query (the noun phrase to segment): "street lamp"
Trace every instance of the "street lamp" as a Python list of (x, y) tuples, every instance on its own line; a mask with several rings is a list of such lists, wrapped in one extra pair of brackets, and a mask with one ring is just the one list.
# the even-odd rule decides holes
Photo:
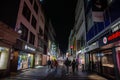
[(22, 30), (20, 28), (18, 31), (19, 34), (22, 34)]

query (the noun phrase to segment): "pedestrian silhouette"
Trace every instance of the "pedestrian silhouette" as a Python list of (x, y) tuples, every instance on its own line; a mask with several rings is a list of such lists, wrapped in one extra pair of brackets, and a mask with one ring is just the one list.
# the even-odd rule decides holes
[(78, 71), (79, 62), (77, 58), (76, 61), (76, 71)]
[(67, 69), (67, 75), (69, 72), (69, 66), (71, 65), (71, 61), (69, 60), (67, 59), (69, 58), (67, 58), (64, 63)]
[(73, 59), (72, 64), (72, 71), (74, 74), (76, 66), (76, 62), (75, 59)]
[(51, 62), (50, 58), (47, 62), (48, 68), (50, 71), (51, 67)]

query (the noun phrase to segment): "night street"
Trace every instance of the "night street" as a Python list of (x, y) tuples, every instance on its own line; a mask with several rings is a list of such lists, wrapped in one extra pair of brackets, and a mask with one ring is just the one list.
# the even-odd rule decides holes
[(22, 72), (18, 74), (17, 73), (15, 74), (16, 73), (13, 74), (12, 72), (11, 76), (0, 80), (109, 80), (107, 79), (102, 77), (94, 73), (92, 73), (82, 72), (79, 68), (79, 72), (76, 72), (73, 74), (70, 69), (70, 72), (67, 76), (66, 74), (65, 67), (59, 66), (60, 67), (56, 70), (57, 69), (48, 70), (47, 66), (41, 66), (41, 67), (33, 69), (25, 70), (27, 71), (22, 71)]
[(120, 0), (0, 0), (0, 80), (120, 80)]

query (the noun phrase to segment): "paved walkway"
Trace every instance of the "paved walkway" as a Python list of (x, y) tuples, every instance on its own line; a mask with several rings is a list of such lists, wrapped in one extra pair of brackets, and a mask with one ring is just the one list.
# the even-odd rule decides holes
[(70, 71), (67, 75), (66, 72), (66, 68), (64, 67), (58, 67), (60, 68), (56, 71), (53, 71), (50, 75), (49, 73), (45, 79), (46, 80), (109, 80), (105, 78), (94, 73), (82, 72), (82, 70), (78, 69), (80, 70), (74, 73), (72, 73), (71, 69), (71, 67), (69, 71)]
[[(16, 73), (14, 74), (12, 73), (12, 75), (11, 76), (3, 79), (2, 80), (43, 80), (47, 75), (52, 72), (52, 70), (49, 70), (47, 69), (47, 66), (43, 66), (44, 67), (34, 68), (34, 69), (27, 69), (27, 70), (23, 70), (23, 71), (21, 71), (21, 73)], [(0, 80), (1, 80), (1, 79)]]
[(64, 67), (63, 74), (64, 72), (63, 76), (62, 74), (63, 78), (62, 80), (109, 80), (101, 76), (94, 73), (89, 73), (84, 71), (83, 73), (83, 71), (79, 69), (79, 71), (77, 71), (74, 73), (72, 73), (71, 67), (70, 70), (69, 74), (65, 74), (66, 72)]
[(58, 69), (49, 69), (45, 66), (46, 67), (42, 67), (31, 69), (27, 69), (29, 70), (21, 71), (23, 72), (15, 75), (12, 75), (9, 77), (2, 79), (0, 79), (1, 80), (108, 80), (94, 73), (89, 73), (80, 71), (80, 70), (77, 72), (73, 74), (71, 71), (70, 73), (66, 75), (66, 72), (65, 67), (59, 66)]

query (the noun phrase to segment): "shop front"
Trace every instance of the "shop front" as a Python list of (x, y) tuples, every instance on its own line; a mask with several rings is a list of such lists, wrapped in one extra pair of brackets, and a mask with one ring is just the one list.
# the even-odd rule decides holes
[(76, 61), (77, 59), (80, 65), (80, 68), (82, 68), (82, 65), (85, 65), (85, 53), (84, 49), (80, 50), (76, 53)]
[[(120, 47), (117, 47), (116, 50), (116, 55), (117, 65), (119, 76), (120, 74)], [(120, 43), (119, 42), (119, 44), (120, 44)]]
[(99, 50), (99, 45), (98, 41), (95, 42), (85, 48), (85, 59), (86, 69), (89, 71), (95, 72), (99, 72), (100, 71), (100, 67), (99, 62), (100, 64)]
[(27, 69), (28, 68), (32, 68), (33, 67), (34, 55), (32, 53), (22, 52), (24, 51), (19, 51), (18, 59), (18, 63), (17, 70)]
[(35, 58), (35, 66), (37, 67), (38, 65), (38, 67), (42, 65), (42, 61), (43, 49), (42, 47), (38, 47), (36, 51)]
[(41, 66), (42, 64), (42, 54), (38, 54), (40, 53), (36, 54), (35, 55), (35, 66)]
[(43, 54), (42, 57), (42, 63), (43, 67), (45, 65), (47, 65), (47, 55)]
[(8, 68), (7, 67), (9, 58), (10, 53), (9, 55), (9, 48), (0, 46), (0, 70), (4, 70)]
[(22, 51), (19, 51), (18, 60), (17, 70), (20, 70), (29, 68), (33, 68), (34, 66), (34, 60), (35, 62), (34, 58), (35, 60), (36, 48), (32, 45), (24, 42), (23, 44)]
[(100, 50), (102, 54), (101, 61), (102, 59), (102, 73), (106, 76), (111, 78), (112, 79), (119, 80), (120, 76), (120, 29), (115, 27), (119, 27), (119, 24), (118, 24), (113, 27), (112, 25), (112, 29), (111, 27), (109, 34), (106, 34), (102, 37), (101, 38), (99, 41), (100, 45)]
[(20, 70), (31, 68), (33, 68), (35, 65), (35, 60), (36, 48), (34, 46), (23, 41), (18, 39), (16, 45), (14, 46), (14, 50), (12, 54), (11, 61), (11, 72), (16, 72)]
[(19, 35), (17, 34), (18, 33), (13, 30), (14, 29), (9, 28), (11, 27), (2, 22), (0, 22), (0, 77), (3, 77), (9, 75), (10, 71), (10, 57), (12, 50), (13, 45), (16, 43), (16, 39), (17, 39)]

